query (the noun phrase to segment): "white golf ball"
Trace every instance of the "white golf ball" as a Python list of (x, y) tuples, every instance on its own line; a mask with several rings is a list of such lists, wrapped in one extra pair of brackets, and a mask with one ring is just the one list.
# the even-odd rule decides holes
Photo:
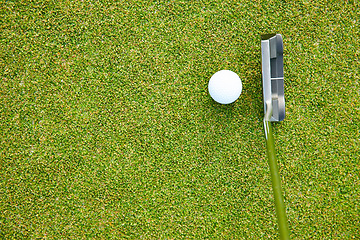
[(215, 101), (221, 104), (229, 104), (234, 102), (238, 99), (241, 94), (242, 90), (242, 84), (241, 80), (237, 74), (232, 71), (228, 70), (222, 70), (217, 72), (211, 77), (209, 81), (208, 88), (210, 95)]

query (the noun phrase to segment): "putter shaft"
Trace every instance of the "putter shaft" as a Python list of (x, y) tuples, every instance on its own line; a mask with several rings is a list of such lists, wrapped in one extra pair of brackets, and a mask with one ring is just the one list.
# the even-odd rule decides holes
[[(264, 127), (265, 131), (268, 161), (269, 164), (273, 190), (274, 194), (275, 205), (278, 222), (280, 237), (280, 239), (290, 239), (288, 224), (285, 207), (284, 200), (283, 200), (281, 184), (279, 172), (277, 164), (275, 148), (271, 122), (264, 118)], [(271, 107), (269, 110), (271, 111)]]

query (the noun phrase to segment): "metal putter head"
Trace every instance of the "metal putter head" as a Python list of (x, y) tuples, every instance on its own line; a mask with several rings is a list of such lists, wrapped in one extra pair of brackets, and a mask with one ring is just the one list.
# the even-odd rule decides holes
[[(283, 61), (283, 45), (282, 36), (279, 34), (269, 34), (261, 36), (262, 69), (263, 92), (264, 106), (264, 113), (266, 118), (267, 110), (272, 110), (271, 117), (265, 120), (269, 121), (280, 121), (284, 120), (285, 116), (285, 109), (284, 86)], [(271, 109), (268, 109), (269, 104), (271, 105)]]

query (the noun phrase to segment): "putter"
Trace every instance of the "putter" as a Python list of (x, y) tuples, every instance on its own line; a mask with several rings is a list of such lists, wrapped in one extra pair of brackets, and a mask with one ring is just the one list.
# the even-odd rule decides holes
[(283, 45), (282, 36), (279, 34), (261, 35), (262, 74), (264, 109), (264, 127), (268, 159), (269, 164), (273, 190), (280, 237), (280, 239), (290, 239), (287, 217), (282, 192), (280, 177), (277, 162), (271, 122), (278, 122), (284, 120), (285, 116), (284, 82), (283, 67)]

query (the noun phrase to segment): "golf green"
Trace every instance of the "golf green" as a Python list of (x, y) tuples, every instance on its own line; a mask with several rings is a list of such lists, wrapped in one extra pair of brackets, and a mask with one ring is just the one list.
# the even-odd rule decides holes
[[(360, 7), (357, 1), (191, 1), (8, 1), (0, 0), (0, 239), (275, 239), (279, 236), (264, 135), (261, 69), (260, 34), (279, 33), (283, 35), (286, 115), (284, 122), (272, 124), (291, 239), (360, 239), (360, 171), (359, 156), (360, 150), (359, 21)], [(229, 105), (221, 105), (213, 101), (207, 92), (207, 84), (212, 74), (223, 69), (234, 71), (242, 79), (243, 89), (240, 99)]]

